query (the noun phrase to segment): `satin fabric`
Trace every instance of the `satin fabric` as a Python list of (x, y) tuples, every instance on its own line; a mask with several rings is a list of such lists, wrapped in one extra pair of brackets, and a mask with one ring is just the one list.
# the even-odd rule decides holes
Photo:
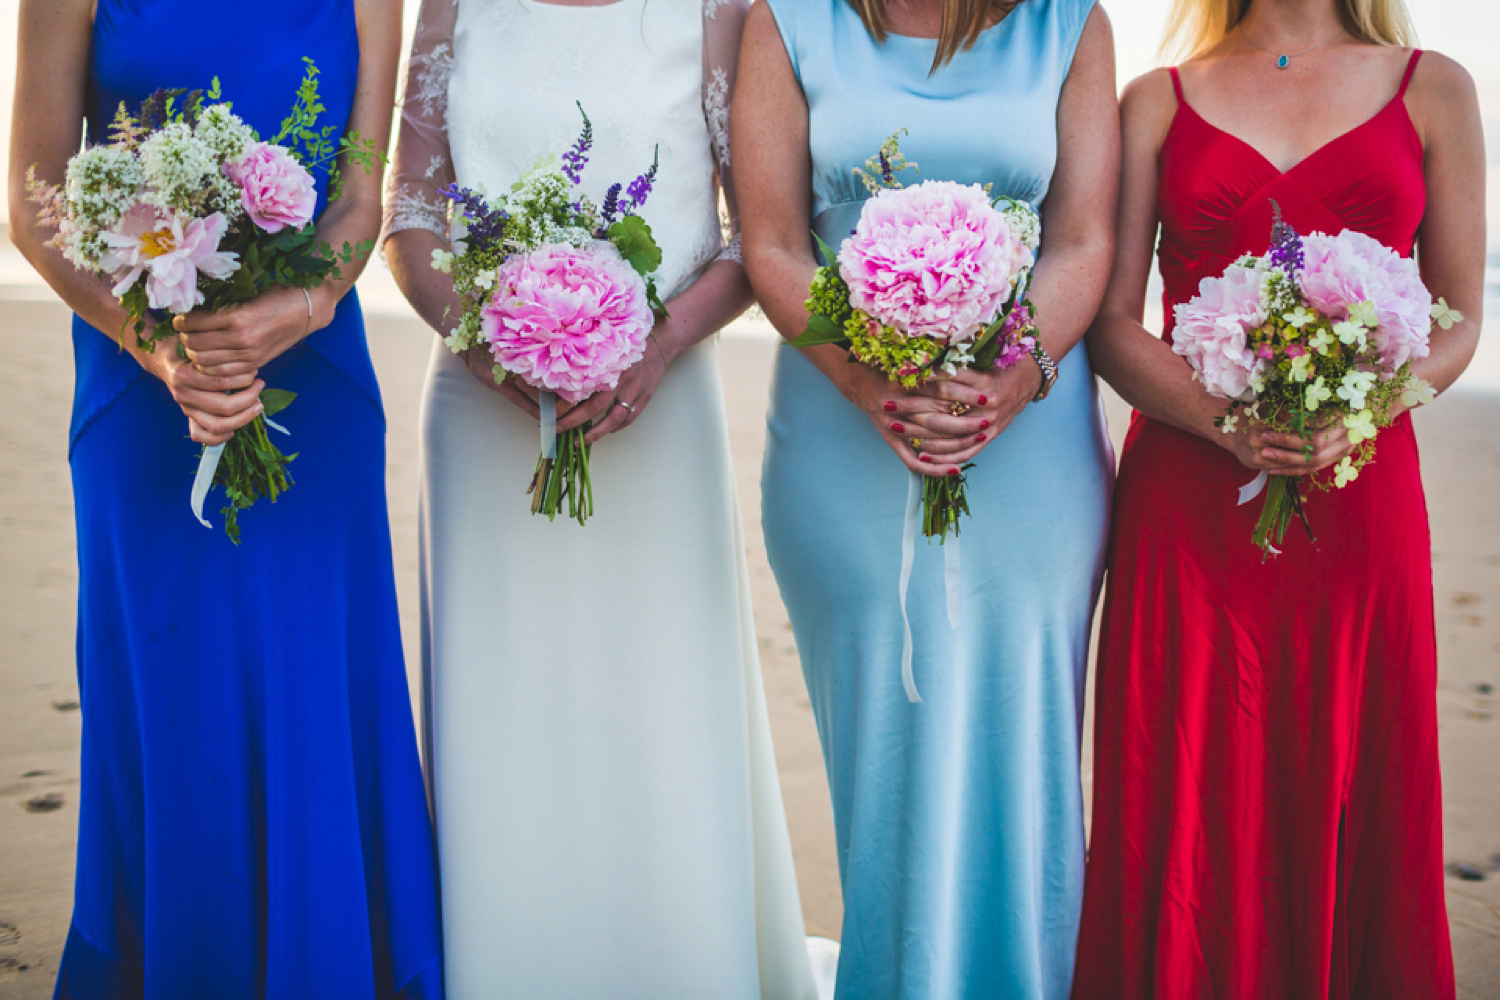
[[(198, 450), (167, 390), (105, 334), (74, 318), (77, 376), (70, 450), (80, 565), (78, 663), (83, 722), (78, 859), (73, 917), (56, 987), (57, 997), (83, 1000), (308, 997), (436, 998), (442, 995), (435, 859), (402, 660), (384, 490), (384, 421), (356, 297), (350, 293), (331, 324), (262, 369), (266, 383), (299, 394), (278, 421), (291, 430), (293, 488), (274, 505), (264, 501), (241, 516), (244, 542), (235, 548), (221, 532), (218, 489), (207, 504), (213, 530), (202, 528), (189, 512), (188, 495)], [(157, 87), (207, 87), (215, 75), (238, 114), (269, 139), (290, 109), (307, 55), (317, 61), (326, 122), (342, 130), (351, 106), (360, 53), (352, 5), (348, 0), (269, 0), (254, 7), (197, 0), (100, 0), (93, 33), (87, 113), (90, 140), (100, 140), (121, 100), (132, 107)]]
[[(1294, 521), (1278, 557), (1265, 560), (1250, 540), (1260, 501), (1236, 506), (1238, 489), (1255, 475), (1219, 446), (1136, 413), (1121, 459), (1098, 668), (1092, 841), (1075, 991), (1076, 1000), (1379, 998), (1451, 998), (1454, 984), (1443, 894), (1436, 705), (1436, 649), (1428, 520), (1411, 420), (1405, 415), (1377, 438), (1377, 458), (1344, 490), (1304, 490), (1316, 542)], [(1426, 202), (1422, 146), (1402, 99), (1420, 54), (1414, 52), (1401, 88), (1381, 112), (1282, 173), (1249, 146), (1198, 116), (1173, 69), (1180, 105), (1160, 152), (1161, 266), (1166, 314), (1242, 254), (1266, 251), (1275, 203), (1299, 232), (1359, 230), (1406, 255), (1411, 254)]]
[[(1078, 752), (1089, 627), (1100, 577), (1113, 465), (1085, 350), (1081, 345), (1061, 361), (1061, 377), (1048, 400), (1029, 406), (976, 460), (967, 482), (973, 513), (961, 525), (960, 628), (948, 624), (943, 547), (918, 539), (909, 600), (919, 704), (909, 703), (900, 677), (903, 630), (898, 591), (909, 473), (866, 418), (799, 351), (778, 351), (763, 478), (763, 520), (769, 556), (792, 621), (825, 756), (832, 796), (845, 911), (837, 989), (839, 998), (1061, 998), (1068, 992), (1084, 868)], [(771, 7), (808, 103), (816, 231), (835, 248), (855, 224), (867, 192), (851, 172), (903, 127), (902, 149), (921, 169), (901, 176), (994, 184), (993, 192), (1043, 204), (1056, 159), (1057, 101), (1092, 3), (1081, 0), (1027, 0), (936, 73), (930, 73), (936, 41), (897, 36), (876, 44), (846, 0), (771, 0)]]

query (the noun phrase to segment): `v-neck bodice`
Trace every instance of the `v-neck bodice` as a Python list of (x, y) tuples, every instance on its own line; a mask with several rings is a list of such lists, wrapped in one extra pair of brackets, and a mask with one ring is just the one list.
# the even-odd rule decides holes
[(1275, 201), (1289, 223), (1302, 232), (1358, 230), (1405, 255), (1411, 254), (1426, 205), (1423, 146), (1405, 106), (1405, 93), (1422, 52), (1414, 51), (1396, 96), (1370, 119), (1324, 144), (1284, 172), (1247, 142), (1208, 122), (1185, 101), (1177, 68), (1170, 70), (1179, 105), (1159, 152), (1158, 210), (1162, 227), (1159, 256), (1169, 328), (1172, 306), (1193, 296), (1202, 278), (1220, 273), (1233, 259), (1266, 251)]

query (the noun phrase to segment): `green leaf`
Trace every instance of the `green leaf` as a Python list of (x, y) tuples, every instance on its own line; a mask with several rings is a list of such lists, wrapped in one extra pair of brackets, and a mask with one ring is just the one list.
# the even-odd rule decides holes
[(643, 277), (650, 275), (660, 267), (663, 254), (655, 241), (649, 226), (639, 216), (627, 216), (612, 224), (607, 233), (608, 238), (617, 248), (625, 260)]
[(273, 417), (287, 408), (296, 399), (296, 393), (286, 390), (267, 388), (261, 392), (260, 399), (264, 407), (264, 416)]
[(837, 268), (837, 254), (818, 234), (812, 233), (816, 242), (820, 252), (824, 259), (824, 265), (831, 268)]
[(843, 327), (827, 316), (815, 314), (810, 317), (806, 328), (801, 335), (787, 342), (789, 346), (801, 349), (805, 349), (826, 344), (847, 344), (848, 340)]

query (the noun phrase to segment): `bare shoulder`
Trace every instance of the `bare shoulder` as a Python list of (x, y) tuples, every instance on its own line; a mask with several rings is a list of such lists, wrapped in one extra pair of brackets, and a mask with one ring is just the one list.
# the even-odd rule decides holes
[(772, 41), (780, 42), (780, 33), (770, 4), (765, 2), (756, 2), (751, 7), (747, 15), (744, 30), (744, 36), (747, 41), (753, 40), (761, 44)]
[(1113, 45), (1113, 33), (1112, 22), (1102, 3), (1094, 3), (1085, 22), (1083, 34), (1080, 40), (1080, 45), (1089, 45), (1091, 41), (1096, 44), (1101, 41)]
[(1480, 113), (1477, 89), (1471, 74), (1457, 61), (1438, 52), (1424, 51), (1413, 74), (1405, 99), (1414, 124), (1429, 147), (1436, 141), (1467, 136), (1477, 138), (1480, 126)]
[(1121, 96), (1121, 119), (1127, 143), (1131, 144), (1149, 137), (1155, 145), (1159, 145), (1176, 113), (1178, 102), (1169, 69), (1157, 68), (1138, 77), (1127, 84)]

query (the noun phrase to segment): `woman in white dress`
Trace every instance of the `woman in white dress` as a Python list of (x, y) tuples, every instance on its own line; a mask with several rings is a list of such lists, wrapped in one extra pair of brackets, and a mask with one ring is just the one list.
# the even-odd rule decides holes
[(411, 59), (385, 229), (391, 270), (417, 311), (440, 333), (454, 326), (459, 309), (448, 277), (431, 268), (432, 250), (450, 247), (445, 184), (503, 191), (541, 156), (565, 152), (582, 126), (576, 101), (594, 122), (594, 148), (582, 185), (597, 204), (610, 183), (630, 180), (660, 151), (659, 177), (643, 213), (665, 254), (658, 277), (671, 317), (658, 322), (645, 357), (618, 385), (560, 418), (560, 429), (593, 419), (591, 471), (597, 507), (587, 526), (530, 515), (526, 492), (538, 449), (537, 406), (520, 388), (493, 385), (487, 358), (468, 365), (435, 338), (423, 408), (422, 578), (428, 762), (439, 841), (448, 996), (583, 1000), (811, 999), (815, 997), (759, 671), (713, 334), (751, 302), (735, 241), (724, 246), (718, 209), (720, 184), (729, 198), (728, 102), (747, 0), (424, 0)]

